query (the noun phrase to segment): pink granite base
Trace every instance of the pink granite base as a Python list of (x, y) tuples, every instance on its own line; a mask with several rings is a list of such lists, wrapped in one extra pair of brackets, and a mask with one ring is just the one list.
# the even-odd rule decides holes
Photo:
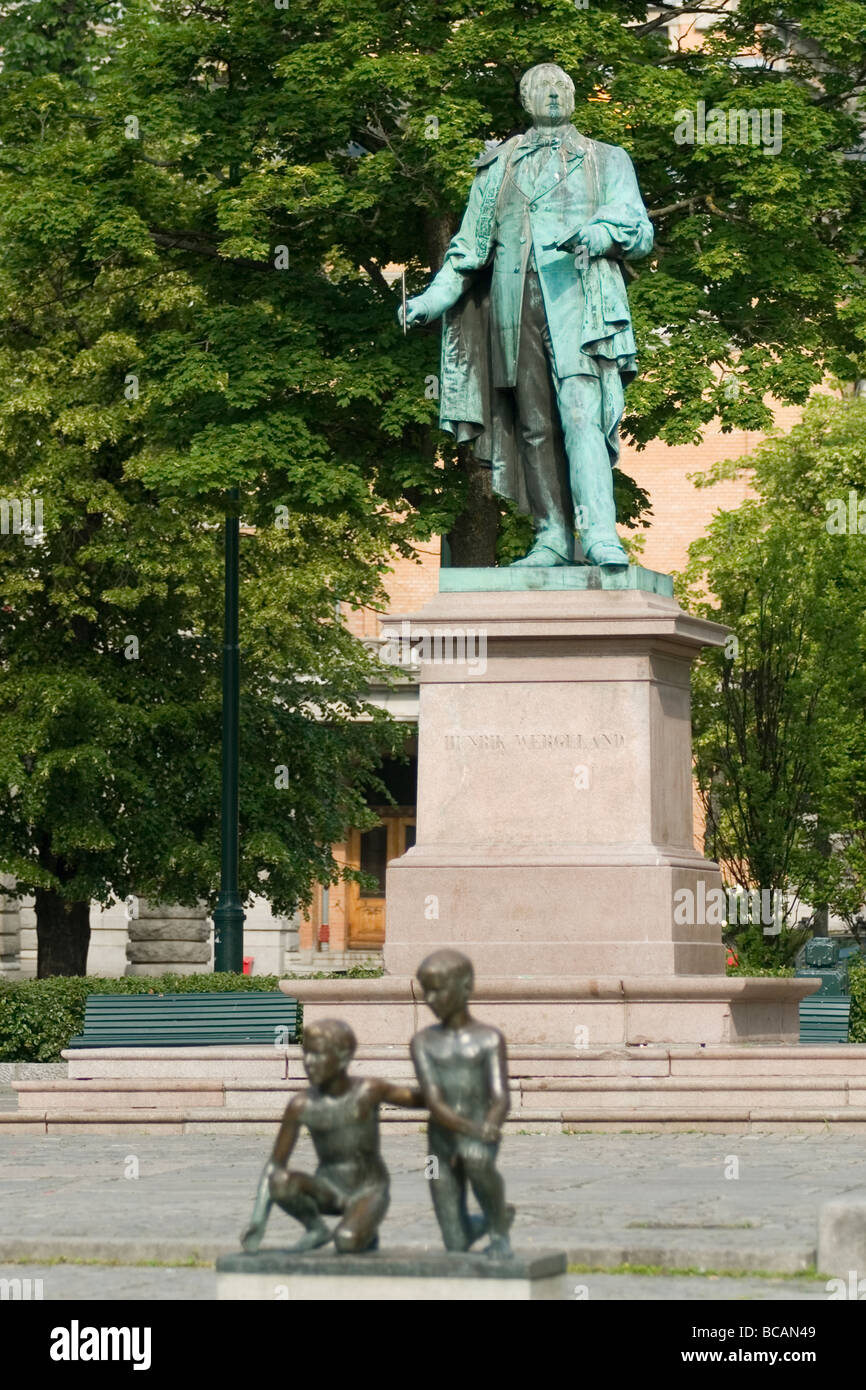
[[(736, 978), (721, 976), (637, 977), (489, 977), (477, 980), (471, 1008), (478, 1017), (502, 1029), (511, 1045), (567, 1046), (585, 1048), (650, 1044), (701, 1045), (796, 1042), (799, 1036), (799, 1002), (820, 986), (816, 979)], [(434, 1021), (415, 980), (407, 975), (365, 980), (285, 980), (280, 989), (302, 1001), (305, 1024), (326, 1017), (341, 1017), (354, 1028), (360, 1044), (405, 1045), (416, 1031)]]
[(628, 976), (724, 975), (725, 957), (718, 924), (675, 924), (672, 905), (678, 890), (710, 892), (722, 885), (717, 868), (696, 856), (670, 856), (680, 862), (665, 862), (661, 850), (643, 850), (644, 863), (635, 863), (641, 852), (635, 848), (628, 852), (628, 862), (599, 863), (597, 850), (580, 861), (573, 853), (557, 863), (554, 853), (529, 855), (526, 863), (515, 863), (516, 851), (463, 863), (432, 862), (429, 853), (410, 851), (388, 869), (388, 927), (384, 953), (387, 972), (399, 976), (411, 974), (426, 954), (441, 947), (455, 947), (470, 956), (480, 976)]

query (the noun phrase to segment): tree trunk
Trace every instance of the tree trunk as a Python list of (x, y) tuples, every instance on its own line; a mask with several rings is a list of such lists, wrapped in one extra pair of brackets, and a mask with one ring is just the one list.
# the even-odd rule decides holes
[(819, 905), (814, 909), (812, 928), (814, 936), (826, 937), (829, 936), (829, 918), (830, 914), (828, 905)]
[(459, 452), (461, 469), (468, 478), (468, 490), (464, 509), (456, 519), (448, 538), (451, 565), (457, 567), (489, 567), (495, 565), (499, 520), (499, 508), (492, 490), (492, 472), (475, 458), (470, 446), (461, 446)]
[[(829, 937), (829, 928), (830, 912), (829, 905), (823, 902), (819, 902), (814, 905), (812, 928), (814, 936)], [(832, 845), (829, 837), (825, 832), (823, 825), (819, 822), (816, 826), (815, 842), (823, 857), (829, 862), (832, 856)]]
[(89, 902), (66, 902), (54, 889), (37, 889), (35, 896), (38, 953), (37, 966), (37, 979), (53, 976), (82, 976), (86, 974), (87, 959), (90, 936)]

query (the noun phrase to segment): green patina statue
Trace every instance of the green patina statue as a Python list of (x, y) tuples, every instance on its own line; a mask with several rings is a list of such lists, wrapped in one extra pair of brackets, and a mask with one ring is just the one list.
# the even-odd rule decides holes
[[(529, 69), (520, 83), (521, 100), (532, 119), (531, 128), (482, 154), (460, 229), (450, 243), (442, 267), (426, 290), (398, 312), (405, 327), (444, 317), (440, 387), (440, 424), (460, 442), (472, 441), (476, 455), (493, 467), (493, 487), (533, 517), (536, 535), (531, 550), (516, 565), (546, 567), (580, 562), (622, 567), (628, 560), (616, 534), (612, 471), (619, 458), (618, 430), (624, 406), (623, 388), (636, 374), (635, 345), (621, 261), (642, 258), (652, 247), (653, 235), (629, 156), (622, 148), (587, 139), (569, 122), (574, 109), (574, 84), (564, 71), (551, 63)], [(574, 529), (579, 529), (583, 553), (575, 552)]]
[[(474, 981), (473, 964), (464, 954), (445, 948), (425, 958), (417, 973), (426, 1001), (439, 1022), (413, 1035), (411, 1053), (424, 1104), (430, 1113), (428, 1132), (429, 1156), (434, 1162), (430, 1186), (434, 1209), (446, 1249), (457, 1252), (466, 1251), (485, 1233), (491, 1240), (484, 1253), (491, 1257), (511, 1257), (509, 1233), (515, 1210), (506, 1204), (503, 1180), (496, 1167), (502, 1124), (510, 1108), (505, 1038), (496, 1028), (473, 1019), (467, 1008)], [(471, 1214), (467, 1204), (467, 1186), (471, 1188), (482, 1212)]]

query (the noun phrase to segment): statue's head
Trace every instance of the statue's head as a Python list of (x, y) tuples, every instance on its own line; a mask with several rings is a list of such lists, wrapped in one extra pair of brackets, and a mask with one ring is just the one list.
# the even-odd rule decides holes
[(543, 63), (528, 70), (521, 79), (519, 90), (521, 103), (530, 115), (535, 126), (556, 126), (568, 123), (574, 110), (574, 84), (566, 72), (555, 64)]
[(466, 1005), (474, 985), (474, 972), (471, 960), (463, 954), (453, 949), (441, 949), (426, 957), (418, 968), (417, 977), (424, 993), (427, 1004), (439, 1020), (447, 1018)]
[(314, 1086), (322, 1086), (346, 1070), (356, 1050), (357, 1042), (353, 1030), (344, 1021), (333, 1019), (322, 1019), (314, 1022), (304, 1027), (303, 1040), (303, 1058), (305, 1070), (309, 1079)]

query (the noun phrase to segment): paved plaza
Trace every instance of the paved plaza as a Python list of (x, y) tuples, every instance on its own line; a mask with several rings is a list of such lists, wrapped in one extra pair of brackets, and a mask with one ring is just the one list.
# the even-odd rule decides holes
[[(509, 1198), (517, 1206), (514, 1245), (565, 1248), (574, 1269), (574, 1296), (593, 1299), (827, 1299), (825, 1281), (814, 1277), (817, 1213), (822, 1203), (844, 1193), (866, 1192), (866, 1153), (857, 1137), (657, 1134), (508, 1135), (501, 1151)], [(53, 1138), (10, 1136), (0, 1139), (0, 1277), (42, 1278), (44, 1299), (93, 1298), (207, 1299), (214, 1297), (215, 1275), (208, 1266), (219, 1253), (237, 1248), (268, 1147), (261, 1136), (120, 1137), (92, 1134)], [(385, 1135), (384, 1147), (392, 1174), (392, 1204), (382, 1229), (383, 1244), (438, 1246), (438, 1233), (429, 1203), (425, 1135)], [(293, 1226), (279, 1211), (272, 1214), (265, 1244), (288, 1244)], [(293, 1163), (313, 1167), (312, 1147), (302, 1140)]]

